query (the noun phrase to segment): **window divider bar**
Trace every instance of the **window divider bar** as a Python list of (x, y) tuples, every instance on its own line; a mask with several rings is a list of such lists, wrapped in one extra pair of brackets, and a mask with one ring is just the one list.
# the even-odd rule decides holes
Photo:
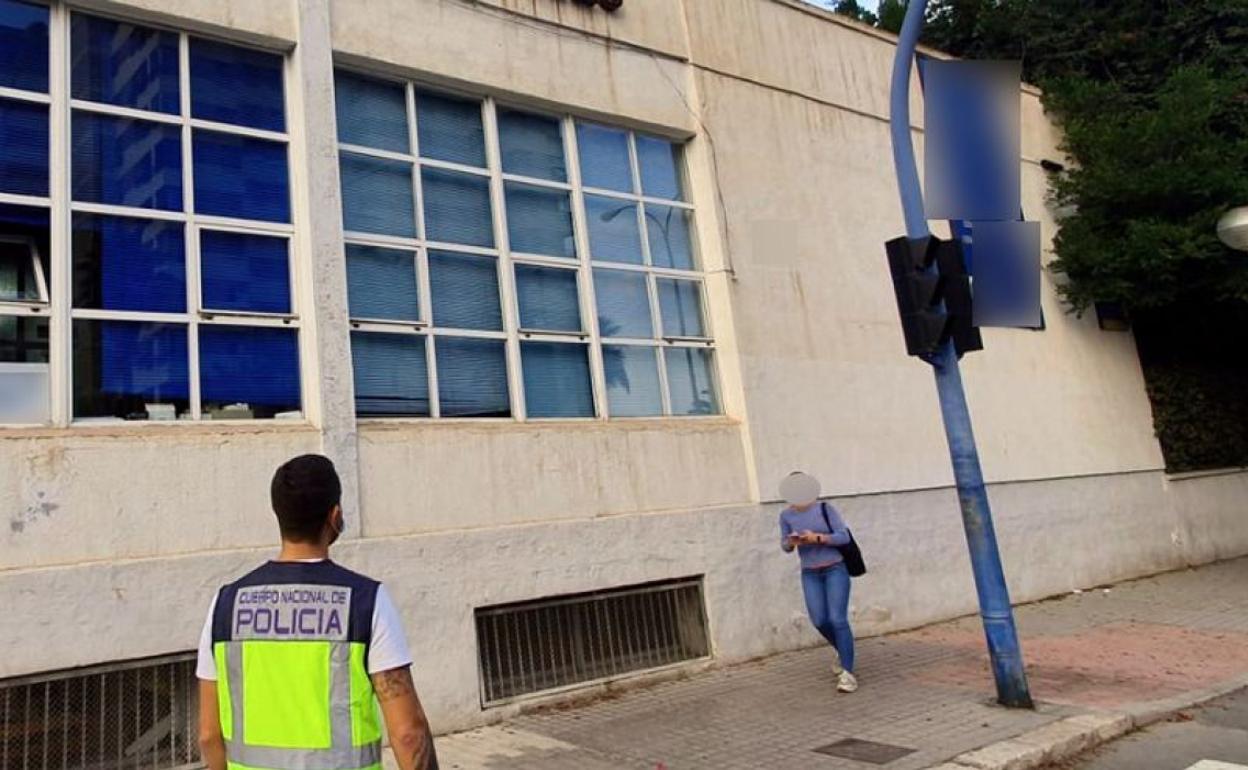
[(82, 213), (99, 215), (181, 222), (188, 220), (184, 211), (174, 211), (162, 209), (148, 209), (116, 205), (77, 201), (69, 202), (70, 213)]
[(52, 199), (48, 197), (33, 196), (18, 194), (0, 192), (0, 204), (42, 208), (50, 208), (52, 205)]
[(72, 111), (96, 114), (180, 126), (184, 121), (181, 115), (153, 111), (80, 99), (71, 98), (69, 103)]
[(339, 142), (338, 146), (340, 151), (362, 156), (411, 164), (415, 164), (419, 159), (414, 155), (360, 145)]
[(69, 11), (62, 3), (53, 3), (49, 12), (49, 130), (50, 134), (49, 155), (50, 258), (49, 385), (50, 414), (53, 426), (66, 427), (72, 422), (73, 402), (71, 288), (72, 253), (70, 200), (71, 196), (70, 163), (71, 143), (68, 98), (70, 90)]
[(189, 124), (192, 129), (199, 129), (283, 143), (287, 143), (289, 139), (288, 133), (250, 127), (188, 117)]
[(400, 334), (427, 336), (428, 326), (424, 321), (397, 321), (381, 319), (353, 318), (348, 322), (352, 331)]
[(418, 239), (367, 233), (355, 231), (346, 231), (344, 235), (344, 242), (348, 245), (360, 245), (409, 250), (415, 250), (421, 247), (421, 241)]
[(48, 105), (52, 104), (51, 87), (51, 78), (49, 78), (49, 93), (45, 93), (14, 88), (0, 86), (0, 98), (8, 99), (18, 101)]
[(602, 345), (596, 309), (597, 305), (593, 279), (593, 265), (590, 254), (587, 219), (584, 200), (575, 122), (571, 117), (565, 117), (560, 121), (565, 153), (565, 166), (572, 191), (571, 198), (574, 238), (578, 260), (578, 283), (579, 307), (583, 327), (589, 334), (590, 375), (595, 413), (598, 419), (604, 421), (610, 418)]
[[(420, 149), (417, 108), (414, 85), (409, 81), (404, 84), (409, 149), (412, 154), (414, 163), (411, 174), (417, 241), (415, 260), (417, 269), (418, 311), (427, 331), (432, 325), (432, 294), (429, 267), (428, 247), (424, 243), (426, 232), (423, 185), (419, 162)], [(430, 418), (440, 418), (441, 410), (435, 336), (431, 333), (426, 336), (424, 347)]]
[(571, 192), (573, 188), (571, 183), (511, 173), (503, 173), (502, 178), (504, 182), (508, 182), (541, 187), (553, 190), (559, 190), (567, 192)]
[(183, 203), (187, 224), (185, 230), (185, 260), (188, 320), (187, 330), (189, 387), (188, 392), (191, 419), (198, 421), (202, 418), (198, 325), (201, 315), (194, 311), (200, 311), (203, 305), (200, 267), (199, 230), (195, 223), (194, 176), (194, 163), (192, 145), (193, 129), (190, 124), (191, 104), (189, 66), (189, 37), (179, 32), (179, 89), (181, 132)]
[(507, 368), (512, 415), (517, 421), (525, 421), (527, 413), (518, 330), (519, 322), (519, 313), (505, 206), (504, 184), (501, 175), (501, 161), (500, 140), (494, 99), (487, 98), (482, 101), (483, 126), (485, 136), (487, 163), (490, 177), (490, 194), (495, 243), (499, 245), (499, 259), (498, 263), (500, 300), (503, 317), (503, 326), (506, 333)]
[[(440, 170), (457, 172), (485, 178), (494, 178), (497, 174), (496, 167), (479, 168), (475, 166), (425, 157), (421, 157), (418, 164), (423, 168), (431, 168)], [(490, 150), (487, 145), (487, 164)]]

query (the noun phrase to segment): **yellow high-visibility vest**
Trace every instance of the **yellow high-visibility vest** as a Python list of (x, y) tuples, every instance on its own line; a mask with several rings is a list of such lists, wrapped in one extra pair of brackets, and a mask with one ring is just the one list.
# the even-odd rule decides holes
[(381, 770), (381, 726), (366, 659), (371, 636), (373, 610), (379, 583), (328, 561), (318, 562), (270, 562), (219, 591), (213, 619), (212, 642), (218, 673), (218, 705), (229, 770)]

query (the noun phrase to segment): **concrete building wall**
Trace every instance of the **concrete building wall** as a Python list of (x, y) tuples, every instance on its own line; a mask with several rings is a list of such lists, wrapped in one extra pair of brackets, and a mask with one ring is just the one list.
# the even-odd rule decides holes
[[(862, 542), (872, 572), (854, 587), (858, 633), (880, 633), (974, 611), (974, 597), (930, 372), (903, 354), (881, 244), (901, 232), (885, 119), (892, 46), (886, 37), (786, 0), (630, 0), (613, 16), (562, 0), (301, 0), (297, 2), (95, 1), (87, 6), (289, 49), (302, 87), (291, 96), (306, 113), (295, 128), (298, 247), (315, 329), (304, 355), (333, 356), (345, 336), (338, 211), (326, 98), (330, 49), (338, 62), (690, 139), (686, 159), (726, 412), (722, 418), (625, 422), (352, 422), (347, 360), (316, 362), (308, 425), (141, 426), (95, 430), (0, 430), (0, 502), (11, 524), (0, 532), (0, 592), (21, 622), (0, 625), (0, 677), (192, 649), (212, 590), (269, 555), (276, 532), (267, 508), (268, 475), (282, 459), (303, 451), (330, 451), (358, 479), (358, 499), (338, 559), (389, 582), (412, 639), (417, 680), (437, 729), (448, 730), (504, 716), (479, 707), (473, 609), (483, 605), (703, 574), (716, 661), (729, 662), (816, 642), (803, 613), (793, 560), (777, 548), (775, 486), (780, 476), (799, 465), (821, 476)], [(1248, 473), (1166, 478), (1131, 337), (1065, 314), (1046, 275), (1044, 331), (988, 331), (985, 350), (964, 361), (967, 384), (1013, 595), (1020, 600), (1248, 552), (1243, 510)], [(1056, 226), (1045, 206), (1040, 158), (1056, 157), (1055, 134), (1030, 90), (1022, 95), (1024, 207), (1050, 240)]]

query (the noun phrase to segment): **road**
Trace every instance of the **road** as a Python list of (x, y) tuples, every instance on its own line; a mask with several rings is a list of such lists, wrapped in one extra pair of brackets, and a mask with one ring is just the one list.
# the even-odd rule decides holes
[(1125, 737), (1074, 761), (1059, 766), (1064, 770), (1208, 770), (1248, 770), (1248, 689), (1243, 689), (1198, 708), (1187, 710), (1178, 717)]

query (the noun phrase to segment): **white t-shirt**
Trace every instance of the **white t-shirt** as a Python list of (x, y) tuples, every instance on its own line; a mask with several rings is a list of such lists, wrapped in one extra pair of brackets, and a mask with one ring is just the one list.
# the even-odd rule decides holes
[[(390, 598), (384, 585), (379, 585), (376, 595), (371, 627), (371, 635), (366, 664), (369, 675), (411, 665), (412, 657), (403, 631), (400, 617)], [(212, 627), (216, 601), (215, 595), (209, 607), (206, 620), (201, 633), (196, 674), (200, 680), (218, 681), (218, 674), (212, 647)]]

